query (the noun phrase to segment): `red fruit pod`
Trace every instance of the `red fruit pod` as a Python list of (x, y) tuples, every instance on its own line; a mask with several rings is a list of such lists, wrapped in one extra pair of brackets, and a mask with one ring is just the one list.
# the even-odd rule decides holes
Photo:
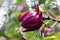
[(19, 18), (19, 22), (20, 20), (22, 22), (22, 26), (25, 28), (27, 29), (23, 31), (25, 32), (29, 31), (33, 31), (37, 30), (42, 26), (43, 22), (42, 17), (42, 13), (39, 12), (39, 8), (36, 4), (35, 7), (36, 11), (34, 12), (27, 12)]
[(23, 21), (23, 19), (30, 13), (28, 12), (27, 12), (19, 18), (19, 21)]

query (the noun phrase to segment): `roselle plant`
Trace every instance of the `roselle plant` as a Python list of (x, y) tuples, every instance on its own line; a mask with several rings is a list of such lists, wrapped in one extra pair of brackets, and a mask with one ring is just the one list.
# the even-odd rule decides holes
[[(39, 29), (41, 29), (40, 31), (41, 32), (41, 37), (44, 38), (43, 36), (49, 36), (51, 31), (52, 32), (52, 29), (50, 27), (47, 28), (46, 29), (44, 27), (42, 27), (44, 25), (44, 22), (45, 20), (51, 20), (55, 22), (60, 22), (59, 20), (52, 18), (49, 16), (46, 18), (46, 17), (44, 17), (42, 14), (43, 14), (43, 11), (39, 10), (39, 6), (36, 3), (34, 7), (35, 7), (35, 11), (29, 11), (24, 13), (22, 16), (19, 17), (19, 20), (21, 22), (21, 26), (26, 29), (21, 32), (31, 32), (31, 31), (38, 31)], [(48, 11), (43, 8), (45, 11)], [(54, 15), (51, 15), (54, 16)], [(42, 29), (41, 28), (42, 28)], [(44, 29), (45, 29), (45, 30)]]
[[(39, 29), (42, 25), (43, 23), (44, 25), (44, 20), (50, 20), (52, 19), (48, 16), (47, 18), (46, 18), (42, 16), (42, 12), (39, 11), (39, 9), (38, 5), (35, 4), (35, 12), (30, 12), (32, 11), (24, 13), (20, 18), (19, 16), (19, 21), (23, 22), (22, 23), (21, 27), (22, 26), (25, 28), (27, 29), (24, 31), (34, 31)], [(53, 19), (52, 20), (54, 21), (60, 22), (59, 20)]]
[[(5, 9), (9, 9), (8, 11), (10, 12), (7, 15), (9, 15), (9, 18), (10, 20), (8, 22), (4, 24), (4, 27), (2, 27), (2, 29), (0, 30), (0, 36), (3, 36), (8, 39), (7, 40), (53, 40), (54, 39), (55, 40), (56, 39), (55, 34), (57, 35), (56, 33), (58, 32), (55, 33), (54, 27), (55, 25), (60, 22), (60, 20), (57, 19), (57, 17), (56, 17), (58, 15), (60, 16), (59, 14), (60, 14), (60, 11), (58, 11), (59, 10), (59, 7), (57, 8), (57, 6), (54, 3), (55, 1), (54, 0), (27, 0), (26, 1), (24, 0), (24, 1), (23, 0), (18, 0), (16, 1), (16, 0), (14, 0), (12, 1), (11, 6), (14, 6), (10, 9), (10, 3), (11, 1), (9, 0), (10, 2), (8, 2), (8, 0), (6, 0), (8, 4), (9, 3), (9, 7), (7, 7), (7, 8), (4, 5), (3, 8), (6, 8), (4, 9), (6, 12), (5, 13), (7, 12)], [(59, 35), (57, 36), (57, 40), (60, 40), (59, 38)], [(1, 14), (4, 13), (3, 11)], [(6, 29), (3, 28), (5, 27)], [(16, 2), (16, 4), (14, 2)], [(57, 14), (55, 15), (55, 13)], [(5, 4), (6, 2), (4, 3)], [(20, 3), (22, 3), (20, 4)], [(26, 4), (27, 3), (27, 5)], [(6, 4), (6, 5), (8, 5)], [(29, 6), (27, 7), (27, 6)], [(17, 8), (15, 9), (15, 8)], [(25, 10), (23, 11), (23, 10)], [(52, 36), (52, 35), (54, 35)], [(29, 1), (29, 2), (28, 1)], [(30, 3), (30, 4), (29, 3)], [(23, 5), (22, 5), (23, 4)], [(21, 5), (22, 5), (22, 6)], [(23, 6), (24, 5), (24, 6)], [(18, 6), (19, 6), (19, 7)], [(23, 6), (23, 7), (22, 7)], [(22, 7), (22, 8), (21, 7)], [(26, 7), (26, 8), (25, 7)], [(21, 9), (20, 8), (21, 8)], [(26, 8), (27, 8), (27, 9)], [(18, 9), (18, 10), (17, 10)], [(26, 10), (25, 9), (26, 9)], [(29, 10), (28, 10), (29, 9)], [(9, 10), (10, 10), (10, 11)], [(27, 10), (28, 10), (28, 11)], [(21, 11), (22, 11), (22, 12)], [(59, 14), (58, 14), (59, 13)], [(47, 37), (47, 38), (46, 38)]]
[[(41, 32), (41, 37), (44, 38), (44, 36), (49, 36), (52, 31), (52, 30), (48, 25), (48, 29), (47, 27), (46, 29), (42, 27), (44, 23), (45, 20), (51, 20), (55, 22), (60, 22), (60, 21), (56, 19), (52, 19), (49, 15), (47, 18), (42, 15), (43, 12), (39, 10), (39, 7), (36, 3), (35, 5), (34, 8), (35, 6), (35, 11), (29, 11), (25, 13), (21, 16), (19, 18), (20, 23), (21, 21), (21, 25), (24, 29), (25, 27), (25, 30), (21, 32), (25, 32), (38, 31), (40, 29), (42, 30), (40, 30)], [(44, 40), (43, 38), (42, 40)], [(41, 29), (41, 28), (42, 28), (43, 29)], [(44, 29), (45, 29), (45, 30), (44, 31)]]

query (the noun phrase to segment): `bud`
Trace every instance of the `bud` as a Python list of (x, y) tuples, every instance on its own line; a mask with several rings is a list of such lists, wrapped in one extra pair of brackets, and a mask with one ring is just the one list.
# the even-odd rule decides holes
[(27, 12), (19, 18), (19, 22), (20, 20), (22, 22), (22, 26), (27, 30), (24, 30), (24, 32), (30, 31), (34, 31), (37, 30), (42, 26), (43, 22), (42, 18), (42, 14), (43, 13), (39, 12), (39, 8), (38, 5), (35, 4), (35, 12)]

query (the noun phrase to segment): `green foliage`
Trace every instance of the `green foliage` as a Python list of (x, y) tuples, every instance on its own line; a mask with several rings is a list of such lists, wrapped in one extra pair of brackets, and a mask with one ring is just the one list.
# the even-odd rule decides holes
[(42, 40), (42, 37), (41, 36), (36, 39), (38, 40)]
[(8, 17), (9, 16), (11, 15), (13, 11), (11, 9), (8, 13)]
[(39, 0), (39, 5), (42, 4), (43, 4), (47, 1), (45, 0)]
[(13, 32), (14, 34), (14, 29), (18, 26), (13, 22), (12, 22), (8, 24), (8, 28), (7, 29), (6, 34), (8, 37), (12, 37)]
[(52, 38), (48, 37), (46, 37), (45, 40), (54, 40)]
[(1, 30), (0, 31), (0, 36), (5, 36), (4, 32)]
[(29, 40), (42, 40), (42, 37), (41, 36), (37, 34), (37, 31), (33, 31), (31, 32), (25, 32), (25, 37)]
[(13, 19), (13, 20), (15, 24), (19, 27), (20, 27), (20, 22), (18, 21), (19, 20), (14, 17), (13, 18)]
[(59, 12), (56, 8), (52, 8), (54, 9), (51, 9), (53, 13), (57, 16), (60, 16), (60, 10)]
[(16, 4), (19, 5), (22, 1), (23, 0), (17, 0)]
[(55, 34), (51, 36), (50, 36), (43, 38), (46, 40), (60, 40), (60, 32), (59, 32)]
[(49, 7), (51, 3), (52, 5), (52, 0), (48, 0), (47, 4), (46, 1), (43, 5), (43, 9), (42, 7), (43, 12), (46, 11), (47, 12), (50, 8)]
[(57, 33), (53, 36), (56, 36), (56, 40), (60, 40), (60, 32)]
[(14, 22), (12, 22), (8, 24), (8, 27), (6, 33), (5, 31), (5, 35), (9, 38), (11, 38), (20, 39), (22, 35), (16, 32), (14, 32), (15, 30), (15, 28), (20, 27)]
[(58, 16), (57, 19), (60, 20), (60, 16)]
[(49, 26), (52, 26), (54, 23), (54, 21), (50, 20), (46, 20), (44, 21), (44, 25), (43, 29)]
[(18, 19), (23, 13), (24, 12), (16, 12), (14, 16), (14, 17)]
[[(0, 36), (6, 36), (10, 39), (7, 40), (20, 40), (22, 36), (20, 33), (16, 32), (15, 33), (15, 28), (19, 28), (21, 25), (19, 24), (21, 24), (18, 19), (23, 13), (24, 12), (16, 12), (14, 16), (12, 21), (11, 22), (7, 24), (7, 30), (6, 30), (4, 34), (4, 32), (0, 30)], [(38, 37), (37, 34), (38, 36), (37, 31), (33, 31), (31, 32), (25, 32), (25, 37), (29, 40), (42, 40), (42, 37), (39, 35)], [(46, 4), (46, 0), (39, 0), (39, 5), (42, 4), (43, 4), (43, 9), (44, 11), (48, 11), (50, 8), (49, 7), (49, 6), (52, 2), (52, 0), (49, 0)], [(44, 25), (43, 29), (49, 26), (51, 26), (55, 23), (51, 20), (46, 20), (44, 21)], [(59, 16), (60, 12), (55, 9), (51, 9), (57, 16), (58, 14)], [(54, 35), (56, 36), (57, 40), (60, 40), (60, 35), (58, 34)], [(19, 5), (22, 1), (23, 0), (17, 0), (16, 4)], [(52, 38), (48, 37), (46, 37), (45, 40), (54, 40)], [(11, 9), (8, 14), (10, 16), (14, 10), (12, 11)]]
[(26, 38), (30, 39), (33, 35), (34, 32), (25, 32), (25, 34)]
[(37, 38), (37, 40), (40, 40), (40, 38)]
[[(21, 14), (20, 12), (17, 12), (16, 15), (13, 17), (13, 20), (7, 24), (7, 29), (5, 33), (6, 36), (9, 38), (9, 40), (20, 40), (22, 36), (20, 33), (14, 32), (16, 28), (19, 28), (21, 23), (18, 21), (18, 16), (20, 16)], [(12, 15), (10, 14), (10, 15)], [(10, 12), (11, 13), (11, 12)]]

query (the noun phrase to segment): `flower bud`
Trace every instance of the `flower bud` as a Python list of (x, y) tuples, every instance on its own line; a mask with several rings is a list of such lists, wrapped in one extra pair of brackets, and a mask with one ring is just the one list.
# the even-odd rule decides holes
[(35, 10), (36, 8), (35, 12), (27, 12), (19, 18), (19, 22), (20, 20), (22, 22), (22, 26), (27, 29), (25, 30), (23, 31), (25, 32), (29, 31), (33, 31), (37, 30), (42, 26), (43, 22), (42, 18), (42, 14), (43, 13), (39, 12), (39, 8), (38, 5), (35, 4)]

